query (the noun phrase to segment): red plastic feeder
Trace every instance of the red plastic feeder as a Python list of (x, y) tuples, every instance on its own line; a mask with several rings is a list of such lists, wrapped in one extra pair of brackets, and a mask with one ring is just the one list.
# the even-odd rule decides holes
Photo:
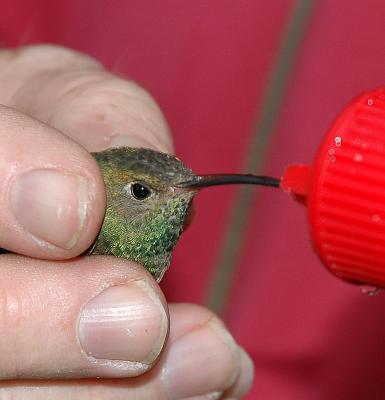
[(304, 165), (292, 165), (287, 168), (281, 182), (281, 188), (305, 199), (308, 209), (310, 227), (315, 249), (322, 261), (333, 274), (351, 282), (385, 286), (385, 87), (364, 94), (353, 101), (339, 116), (328, 132), (320, 147), (314, 163), (311, 167)]

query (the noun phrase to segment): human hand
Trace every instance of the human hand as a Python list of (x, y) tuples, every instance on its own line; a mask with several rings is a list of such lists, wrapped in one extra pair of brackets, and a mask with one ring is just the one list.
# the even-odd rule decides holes
[(94, 241), (102, 222), (105, 204), (103, 181), (96, 163), (86, 150), (93, 151), (120, 145), (148, 147), (172, 153), (172, 144), (167, 126), (160, 111), (148, 93), (133, 83), (118, 78), (108, 73), (94, 60), (69, 50), (52, 46), (32, 46), (16, 50), (0, 52), (0, 104), (0, 168), (0, 246), (31, 258), (13, 254), (0, 255), (0, 349), (3, 361), (0, 365), (0, 398), (97, 400), (112, 399), (190, 399), (240, 398), (251, 384), (253, 369), (249, 357), (234, 341), (220, 320), (205, 308), (187, 304), (167, 304), (158, 286), (145, 269), (133, 263), (112, 257), (92, 256), (79, 257)]

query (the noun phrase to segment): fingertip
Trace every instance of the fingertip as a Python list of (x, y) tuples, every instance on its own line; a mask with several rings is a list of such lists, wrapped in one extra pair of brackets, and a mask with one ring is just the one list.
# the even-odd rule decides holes
[(196, 396), (212, 396), (224, 392), (236, 381), (240, 370), (240, 355), (238, 346), (221, 320), (211, 311), (204, 307), (191, 304), (171, 304), (170, 309), (171, 320), (170, 341), (166, 356), (163, 378), (164, 387), (169, 398), (188, 398)]
[(164, 152), (170, 153), (174, 150), (169, 127), (163, 114), (152, 96), (145, 90), (135, 83), (117, 77), (103, 70), (87, 73), (87, 81), (77, 83), (77, 87), (73, 88), (76, 77), (71, 74), (62, 78), (61, 84), (64, 88), (68, 86), (72, 88), (68, 93), (62, 88), (66, 94), (56, 100), (54, 93), (46, 94), (53, 97), (50, 113), (42, 118), (48, 118), (51, 124), (75, 139), (90, 151), (100, 151), (107, 148), (124, 146), (135, 147), (145, 147)]
[(93, 157), (80, 146), (54, 129), (16, 111), (5, 107), (0, 107), (0, 117), (2, 122), (0, 130), (0, 139), (3, 144), (0, 150), (0, 195), (2, 206), (0, 213), (0, 246), (14, 252), (40, 258), (57, 259), (68, 259), (83, 253), (95, 240), (103, 219), (105, 207), (105, 196), (103, 180), (97, 164)]
[(233, 385), (229, 390), (225, 392), (224, 398), (242, 398), (250, 390), (253, 383), (255, 370), (254, 364), (251, 358), (242, 347), (239, 348), (240, 362), (239, 374)]
[[(161, 353), (168, 335), (169, 319), (167, 304), (159, 287), (149, 273), (138, 265), (113, 257), (95, 256), (78, 258), (67, 262), (50, 262), (13, 255), (6, 255), (0, 259), (0, 307), (3, 324), (0, 345), (3, 356), (10, 362), (0, 366), (0, 379), (41, 378), (84, 378), (88, 377), (121, 378), (137, 376), (151, 369)], [(26, 301), (25, 292), (30, 300)]]

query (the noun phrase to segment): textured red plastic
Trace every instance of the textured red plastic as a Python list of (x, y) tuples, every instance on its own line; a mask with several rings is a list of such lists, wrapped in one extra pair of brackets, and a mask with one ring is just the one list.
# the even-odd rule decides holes
[(311, 169), (310, 165), (300, 164), (294, 164), (288, 166), (284, 172), (280, 185), (281, 188), (286, 191), (294, 194), (301, 197), (307, 197), (310, 183)]
[(381, 88), (364, 94), (353, 101), (340, 115), (330, 129), (321, 145), (313, 167), (307, 202), (311, 232), (316, 251), (327, 268), (337, 276), (353, 282), (385, 286), (385, 89)]

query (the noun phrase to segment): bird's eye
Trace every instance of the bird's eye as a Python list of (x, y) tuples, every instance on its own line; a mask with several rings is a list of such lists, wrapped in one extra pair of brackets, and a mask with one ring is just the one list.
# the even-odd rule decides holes
[(144, 200), (150, 196), (151, 194), (151, 190), (147, 187), (144, 185), (140, 183), (133, 183), (131, 186), (131, 193), (134, 198), (138, 200)]

